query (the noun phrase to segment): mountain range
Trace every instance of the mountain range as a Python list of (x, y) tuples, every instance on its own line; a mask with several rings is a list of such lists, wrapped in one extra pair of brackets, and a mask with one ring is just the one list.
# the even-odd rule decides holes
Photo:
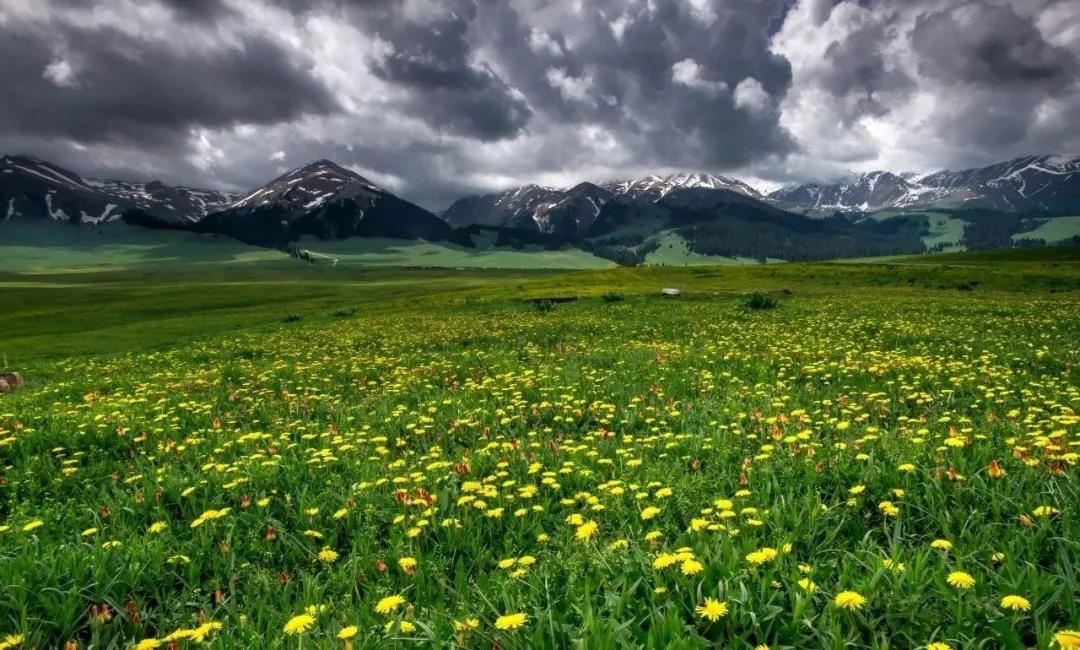
[(817, 211), (855, 211), (870, 212), (888, 208), (955, 207), (994, 209), (1006, 211), (1080, 214), (1080, 156), (1039, 155), (1023, 157), (981, 168), (923, 174), (877, 171), (852, 176), (835, 183), (793, 185), (768, 194), (768, 198), (784, 207)]
[(1080, 214), (1080, 156), (1029, 156), (977, 169), (918, 174), (877, 171), (848, 177), (837, 182), (794, 185), (764, 195), (740, 180), (707, 174), (677, 174), (598, 183), (584, 182), (568, 188), (528, 185), (498, 193), (462, 198), (438, 215), (399, 197), (353, 171), (326, 160), (315, 160), (244, 194), (148, 182), (84, 178), (57, 165), (27, 156), (0, 157), (0, 221), (44, 220), (88, 227), (117, 222), (133, 226), (210, 233), (265, 247), (291, 248), (299, 241), (375, 237), (449, 242), (470, 248), (480, 233), (494, 233), (498, 246), (555, 248), (573, 246), (622, 264), (642, 264), (660, 247), (679, 239), (689, 253), (706, 256), (805, 259), (918, 252), (963, 247), (1007, 246), (1026, 242), (1024, 234), (1057, 217)]

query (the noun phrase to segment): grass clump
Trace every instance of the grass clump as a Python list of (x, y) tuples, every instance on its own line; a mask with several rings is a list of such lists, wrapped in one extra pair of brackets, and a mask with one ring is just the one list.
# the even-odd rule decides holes
[(765, 310), (772, 309), (778, 306), (779, 302), (779, 298), (774, 295), (760, 291), (754, 291), (744, 295), (741, 300), (742, 307), (748, 311)]

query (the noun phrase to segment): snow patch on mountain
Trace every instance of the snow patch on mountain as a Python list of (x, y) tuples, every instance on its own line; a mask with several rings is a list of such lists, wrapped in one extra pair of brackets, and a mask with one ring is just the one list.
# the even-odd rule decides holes
[(877, 171), (857, 175), (832, 183), (787, 186), (769, 194), (768, 198), (781, 205), (820, 211), (870, 211), (888, 208), (912, 208), (946, 201), (967, 205), (1012, 210), (1067, 210), (1080, 204), (1080, 156), (1049, 155), (1023, 157), (981, 168), (925, 173), (906, 172), (899, 174)]

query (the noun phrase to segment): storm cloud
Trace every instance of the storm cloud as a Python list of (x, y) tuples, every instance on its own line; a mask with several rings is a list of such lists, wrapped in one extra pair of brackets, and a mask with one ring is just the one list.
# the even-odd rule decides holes
[(1068, 117), (1080, 108), (1080, 18), (1068, 0), (874, 0), (399, 0), (4, 0), (0, 5), (0, 75), (8, 100), (0, 104), (0, 152), (38, 155), (86, 174), (157, 178), (171, 182), (244, 189), (315, 158), (331, 158), (430, 208), (439, 209), (463, 194), (493, 191), (528, 182), (567, 184), (682, 170), (724, 172), (766, 186), (877, 168), (923, 170), (980, 164), (1051, 148), (1080, 151), (1080, 138)]

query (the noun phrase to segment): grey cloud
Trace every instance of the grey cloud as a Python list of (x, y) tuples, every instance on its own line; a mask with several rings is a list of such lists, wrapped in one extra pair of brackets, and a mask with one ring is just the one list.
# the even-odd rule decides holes
[[(529, 0), (154, 0), (169, 11), (141, 12), (137, 21), (166, 21), (155, 26), (176, 34), (174, 41), (150, 41), (124, 22), (104, 28), (79, 25), (70, 15), (98, 6), (123, 14), (120, 0), (41, 0), (47, 19), (9, 19), (0, 29), (0, 79), (9, 99), (0, 105), (0, 151), (35, 153), (81, 172), (245, 188), (275, 176), (279, 168), (325, 157), (363, 168), (410, 199), (438, 209), (463, 194), (498, 189), (498, 184), (547, 178), (603, 180), (651, 169), (689, 169), (790, 179), (889, 155), (859, 120), (870, 114), (885, 127), (937, 137), (933, 155), (952, 164), (980, 163), (1062, 143), (1077, 143), (1068, 116), (1078, 104), (1076, 51), (1049, 43), (1032, 22), (1056, 3), (1046, 0), (978, 5), (983, 11), (962, 25), (964, 6), (945, 0), (586, 0), (576, 3)], [(834, 40), (806, 41), (815, 65), (798, 67), (798, 43), (781, 53), (772, 36), (843, 33)], [(894, 123), (916, 96), (950, 94), (916, 125)], [(194, 128), (206, 129), (213, 167), (191, 165)], [(370, 59), (328, 60), (328, 56), (349, 56), (351, 42), (317, 42), (313, 38), (364, 38), (353, 51)], [(693, 60), (695, 85), (675, 81), (673, 65)], [(733, 98), (739, 86), (764, 90), (751, 102)], [(348, 83), (348, 69), (371, 84)], [(341, 79), (343, 88), (327, 87), (325, 79)], [(270, 159), (279, 149), (287, 154), (285, 161)], [(188, 37), (208, 47), (188, 48)]]
[[(783, 96), (792, 78), (787, 61), (769, 52), (768, 33), (769, 21), (782, 12), (783, 2), (713, 2), (709, 8), (714, 18), (708, 22), (687, 3), (668, 0), (634, 4), (610, 0), (596, 0), (582, 4), (582, 12), (544, 29), (562, 44), (560, 53), (534, 51), (527, 42), (532, 25), (527, 22), (528, 11), (537, 7), (526, 2), (524, 10), (494, 9), (495, 3), (482, 6), (492, 11), (488, 18), (497, 24), (495, 47), (500, 51), (500, 66), (505, 68), (532, 105), (545, 110), (555, 119), (601, 124), (620, 133), (624, 144), (634, 148), (639, 160), (658, 164), (732, 168), (761, 155), (791, 150), (793, 142), (778, 124), (774, 114), (766, 120), (738, 109), (729, 93), (709, 96), (672, 80), (672, 65), (691, 57), (700, 67), (701, 78), (733, 88), (746, 77), (755, 77), (774, 100)], [(553, 68), (575, 79), (589, 80), (588, 101), (579, 101), (559, 93), (545, 76)], [(616, 19), (623, 20), (621, 38), (616, 35), (611, 25)]]
[(940, 83), (956, 94), (955, 105), (944, 113), (934, 129), (947, 141), (986, 152), (1006, 151), (1025, 140), (1041, 106), (1048, 97), (1074, 94), (1080, 68), (1075, 54), (1046, 41), (1030, 17), (1019, 15), (1012, 6), (979, 2), (919, 16), (911, 33), (912, 46), (918, 55), (918, 69), (921, 74)]
[(180, 19), (199, 21), (211, 21), (232, 13), (231, 9), (224, 0), (161, 0), (162, 4), (170, 8)]
[[(1029, 17), (1021, 16), (1009, 5), (980, 2), (970, 3), (944, 11), (924, 14), (918, 18), (911, 34), (912, 43), (919, 55), (919, 72), (945, 82), (954, 82), (991, 87), (1041, 87), (1049, 91), (1066, 88), (1077, 79), (1078, 63), (1075, 53), (1047, 42)], [(966, 15), (963, 21), (958, 15), (961, 11)]]
[(851, 114), (844, 116), (850, 119), (866, 114), (882, 115), (888, 108), (881, 97), (881, 93), (907, 92), (915, 87), (914, 81), (902, 70), (890, 64), (882, 46), (892, 39), (887, 20), (880, 23), (868, 23), (847, 35), (846, 39), (834, 41), (826, 48), (825, 56), (828, 66), (822, 78), (822, 85), (835, 96), (853, 95), (857, 98)]
[(433, 7), (424, 21), (407, 16), (393, 3), (376, 2), (353, 9), (353, 14), (360, 23), (391, 44), (395, 50), (383, 58), (371, 62), (371, 70), (382, 79), (408, 89), (412, 98), (402, 108), (436, 126), (454, 133), (486, 141), (515, 136), (526, 125), (532, 111), (485, 62), (478, 61), (467, 37), (470, 26), (477, 16), (477, 6), (471, 2), (460, 1)]
[[(140, 40), (113, 28), (84, 30), (58, 25), (47, 31), (22, 30), (17, 26), (0, 35), (0, 82), (11, 100), (0, 103), (0, 133), (27, 133), (66, 138), (84, 143), (115, 142), (174, 145), (195, 127), (220, 128), (242, 123), (275, 123), (308, 114), (333, 112), (338, 106), (329, 91), (306, 70), (303, 62), (290, 57), (280, 46), (262, 36), (244, 36), (238, 49), (181, 52), (163, 44)], [(72, 71), (73, 83), (60, 85), (48, 80), (42, 71), (54, 60), (57, 42)]]

